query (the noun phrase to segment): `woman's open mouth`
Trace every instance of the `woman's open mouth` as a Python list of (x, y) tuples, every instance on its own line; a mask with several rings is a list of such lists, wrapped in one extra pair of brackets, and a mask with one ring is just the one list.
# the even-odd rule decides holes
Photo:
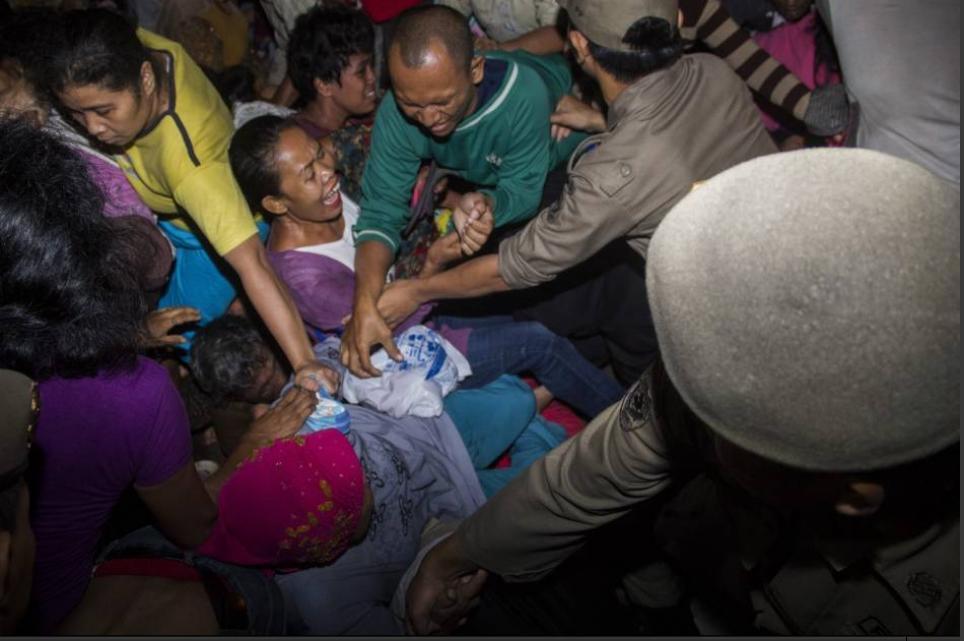
[(330, 190), (324, 194), (322, 201), (324, 205), (329, 206), (336, 205), (340, 200), (340, 180), (336, 180), (334, 184)]

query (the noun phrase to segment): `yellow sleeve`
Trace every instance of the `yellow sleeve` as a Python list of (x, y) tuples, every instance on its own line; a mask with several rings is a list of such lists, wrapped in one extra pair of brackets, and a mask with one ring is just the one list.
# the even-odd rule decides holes
[(208, 162), (194, 169), (178, 185), (174, 191), (174, 199), (196, 224), (202, 233), (220, 256), (225, 255), (257, 232), (254, 218), (227, 163), (223, 162)]

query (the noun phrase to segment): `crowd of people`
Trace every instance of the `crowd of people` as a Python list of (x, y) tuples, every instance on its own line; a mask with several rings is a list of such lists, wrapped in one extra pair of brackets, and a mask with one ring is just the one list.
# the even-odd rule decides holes
[(5, 0), (0, 3), (0, 632), (34, 634), (648, 634), (959, 634), (960, 5), (957, 1), (729, 0)]

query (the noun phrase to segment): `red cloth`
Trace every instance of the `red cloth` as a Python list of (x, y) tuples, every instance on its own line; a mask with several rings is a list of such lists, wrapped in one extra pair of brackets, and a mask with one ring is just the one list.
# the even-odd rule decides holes
[(94, 577), (117, 576), (137, 576), (158, 577), (182, 581), (200, 582), (202, 578), (197, 569), (180, 560), (156, 557), (144, 558), (119, 558), (107, 560), (97, 566), (94, 572)]
[(363, 10), (373, 22), (378, 23), (393, 19), (399, 14), (405, 10), (415, 6), (421, 4), (421, 0), (362, 0), (361, 4)]

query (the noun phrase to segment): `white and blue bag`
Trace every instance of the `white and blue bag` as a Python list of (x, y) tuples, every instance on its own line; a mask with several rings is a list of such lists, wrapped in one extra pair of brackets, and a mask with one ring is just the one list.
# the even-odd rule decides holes
[(421, 417), (433, 417), (441, 415), (443, 408), (442, 399), (457, 387), (459, 382), (472, 373), (468, 361), (454, 346), (436, 332), (422, 325), (416, 325), (406, 330), (395, 338), (396, 344), (404, 358), (401, 362), (394, 361), (383, 348), (378, 350), (371, 356), (371, 364), (382, 372), (381, 376), (363, 380), (349, 373), (344, 374), (341, 391), (346, 401), (369, 406), (397, 418), (409, 415)]

